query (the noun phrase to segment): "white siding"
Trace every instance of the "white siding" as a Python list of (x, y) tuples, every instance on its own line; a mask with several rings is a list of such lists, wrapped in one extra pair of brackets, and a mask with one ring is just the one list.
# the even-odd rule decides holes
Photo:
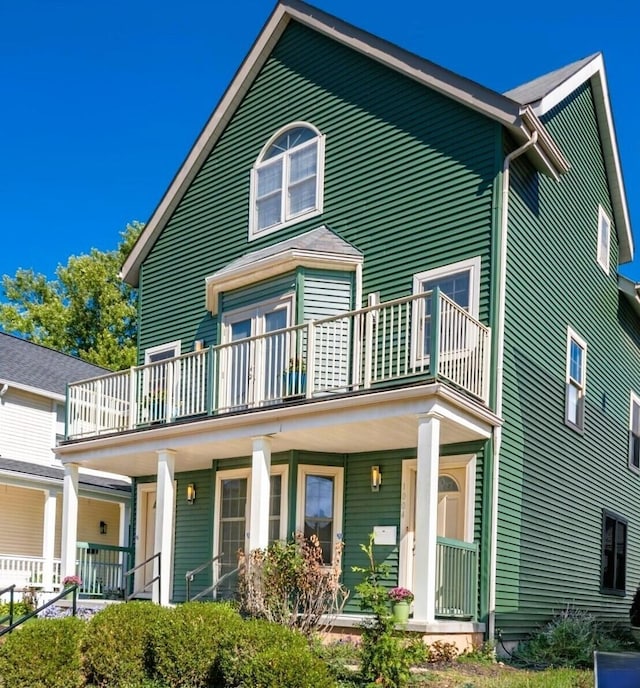
[(0, 455), (7, 458), (50, 465), (56, 462), (52, 451), (55, 431), (55, 410), (51, 399), (15, 389), (10, 387), (0, 401)]
[(42, 557), (43, 533), (44, 491), (0, 484), (0, 553), (27, 556)]

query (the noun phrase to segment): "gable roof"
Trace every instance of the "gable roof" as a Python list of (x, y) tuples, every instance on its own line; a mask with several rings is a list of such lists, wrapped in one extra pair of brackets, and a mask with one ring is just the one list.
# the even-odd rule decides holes
[(607, 175), (612, 201), (614, 221), (619, 241), (619, 263), (630, 262), (633, 258), (634, 250), (633, 239), (627, 205), (615, 131), (609, 97), (603, 58), (601, 53), (596, 53), (581, 60), (549, 73), (511, 90), (507, 91), (504, 95), (531, 109), (540, 118), (587, 81), (591, 83)]
[(60, 399), (64, 399), (67, 383), (102, 375), (109, 371), (101, 367), (90, 364), (80, 359), (0, 331), (0, 383), (14, 385)]
[(529, 140), (534, 131), (538, 132), (538, 139), (528, 152), (537, 168), (555, 178), (569, 169), (568, 163), (532, 109), (506, 96), (478, 84), (298, 0), (283, 0), (276, 7), (170, 185), (122, 267), (121, 275), (127, 283), (137, 286), (140, 267), (167, 222), (236, 110), (256, 76), (289, 23), (295, 21), (355, 50), (416, 81), (498, 122), (507, 128), (518, 144)]

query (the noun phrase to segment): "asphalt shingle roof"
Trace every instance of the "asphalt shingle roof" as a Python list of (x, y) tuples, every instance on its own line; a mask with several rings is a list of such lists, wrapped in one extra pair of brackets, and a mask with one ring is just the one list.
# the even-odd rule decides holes
[(587, 64), (597, 57), (598, 52), (585, 58), (567, 65), (556, 70), (543, 75), (506, 92), (503, 95), (523, 105), (537, 102), (543, 98), (559, 86), (570, 78)]
[(65, 395), (67, 383), (103, 375), (111, 371), (88, 363), (77, 358), (5, 333), (0, 332), (0, 380), (20, 384), (58, 394)]
[[(62, 483), (64, 476), (64, 469), (59, 467), (42, 465), (33, 463), (0, 457), (0, 471), (8, 471), (12, 473), (56, 479)], [(106, 488), (112, 490), (129, 493), (132, 489), (128, 482), (111, 478), (80, 473), (79, 478), (79, 482), (80, 486)]]

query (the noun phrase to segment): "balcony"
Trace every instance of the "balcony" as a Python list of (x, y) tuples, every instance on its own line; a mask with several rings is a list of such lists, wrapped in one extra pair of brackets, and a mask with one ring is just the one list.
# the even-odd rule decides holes
[(80, 439), (209, 416), (270, 407), (288, 402), (319, 399), (331, 396), (371, 391), (429, 380), (443, 381), (486, 405), (489, 387), (490, 330), (438, 290), (434, 290), (316, 321), (226, 343), (159, 362), (69, 385), (67, 404), (67, 439)]

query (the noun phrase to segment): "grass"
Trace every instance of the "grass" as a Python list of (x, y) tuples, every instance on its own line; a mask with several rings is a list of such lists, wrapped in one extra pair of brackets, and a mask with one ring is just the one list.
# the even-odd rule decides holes
[(587, 670), (565, 669), (550, 669), (543, 671), (535, 671), (520, 669), (500, 664), (489, 665), (482, 663), (469, 663), (467, 664), (455, 664), (451, 667), (434, 669), (430, 670), (421, 678), (416, 677), (415, 687), (426, 688), (592, 688), (594, 684), (593, 672)]

